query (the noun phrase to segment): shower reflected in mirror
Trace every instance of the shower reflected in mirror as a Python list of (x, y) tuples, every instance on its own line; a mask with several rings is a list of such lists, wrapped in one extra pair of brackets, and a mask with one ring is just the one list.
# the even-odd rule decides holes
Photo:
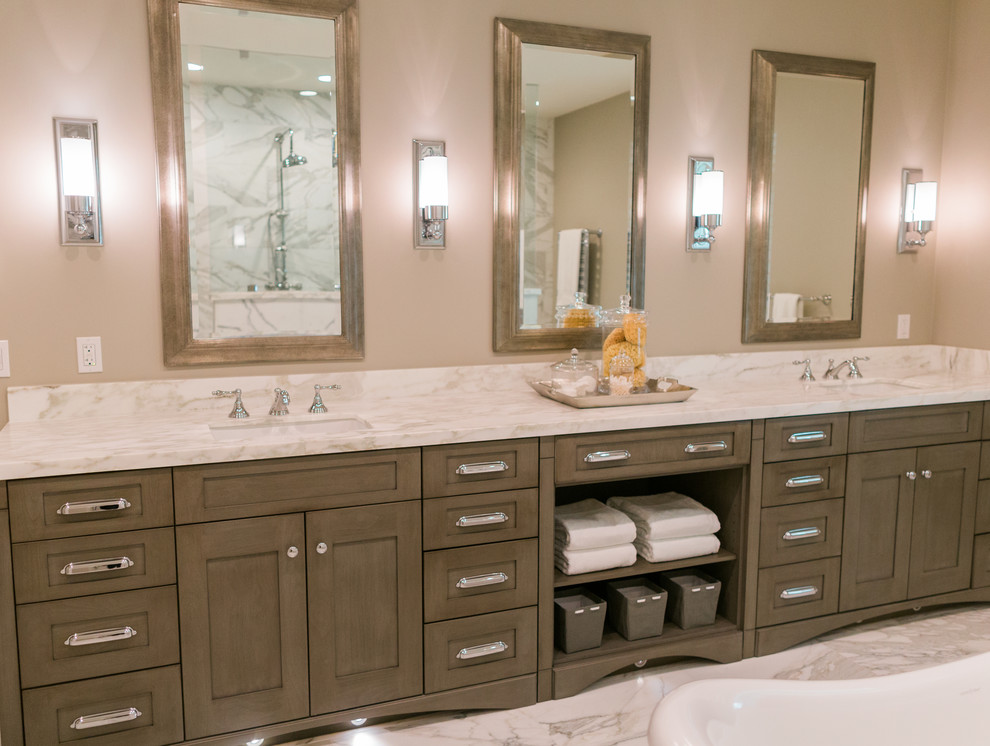
[[(289, 213), (285, 205), (284, 169), (307, 164), (306, 156), (299, 155), (294, 152), (294, 130), (291, 128), (276, 135), (274, 139), (276, 147), (276, 168), (278, 188), (278, 209), (268, 215), (267, 225), (268, 243), (272, 260), (272, 280), (265, 285), (267, 290), (302, 290), (302, 283), (290, 283), (287, 276), (286, 265), (287, 246), (286, 241), (286, 223)], [(279, 241), (275, 246), (272, 234), (272, 217), (278, 219)], [(287, 135), (289, 139), (289, 153), (284, 159), (282, 145)]]

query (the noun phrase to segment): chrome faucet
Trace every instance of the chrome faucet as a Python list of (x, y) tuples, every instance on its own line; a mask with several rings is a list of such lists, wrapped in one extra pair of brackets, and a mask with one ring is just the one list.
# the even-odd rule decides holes
[(816, 380), (812, 372), (810, 358), (793, 361), (793, 365), (805, 365), (804, 370), (799, 380), (808, 382), (812, 382)]
[(338, 384), (324, 385), (316, 384), (318, 385), (314, 385), (314, 399), (309, 411), (310, 413), (317, 414), (322, 414), (327, 412), (327, 408), (324, 403), (321, 396), (320, 391), (325, 390), (339, 389), (342, 387)]
[(849, 378), (863, 378), (862, 373), (857, 365), (858, 361), (868, 361), (870, 357), (853, 356), (851, 359), (845, 360), (836, 365), (831, 357), (829, 360), (829, 365), (824, 375), (825, 380), (838, 380), (838, 373), (847, 365), (850, 372), (847, 374)]
[(269, 411), (269, 415), (276, 416), (281, 416), (289, 414), (288, 406), (290, 399), (288, 391), (280, 388), (274, 388), (275, 400)]
[(211, 393), (216, 397), (227, 397), (231, 396), (235, 397), (234, 406), (228, 417), (233, 418), (247, 418), (249, 414), (242, 404), (242, 390), (238, 388), (230, 391), (222, 390), (216, 390)]

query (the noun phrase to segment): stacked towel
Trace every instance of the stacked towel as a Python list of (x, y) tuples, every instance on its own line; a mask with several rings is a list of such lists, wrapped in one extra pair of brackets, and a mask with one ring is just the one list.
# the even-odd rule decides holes
[(636, 525), (635, 546), (639, 555), (650, 562), (662, 562), (715, 553), (720, 549), (720, 542), (714, 534), (720, 529), (720, 522), (714, 513), (690, 497), (674, 492), (668, 492), (655, 495), (610, 498), (606, 504), (629, 515)]
[(554, 536), (555, 564), (564, 574), (577, 574), (633, 565), (636, 560), (637, 552), (632, 542), (636, 539), (637, 531), (634, 521), (624, 513), (593, 499), (587, 499), (571, 504), (558, 506), (555, 511), (555, 529)]

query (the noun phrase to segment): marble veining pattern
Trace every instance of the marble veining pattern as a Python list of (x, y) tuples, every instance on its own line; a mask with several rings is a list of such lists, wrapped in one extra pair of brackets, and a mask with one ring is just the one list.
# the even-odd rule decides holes
[(711, 678), (743, 678), (805, 680), (855, 679), (910, 671), (990, 651), (990, 605), (946, 608), (849, 627), (787, 651), (730, 664), (691, 661), (645, 669), (641, 672), (611, 676), (578, 695), (514, 710), (451, 714), (436, 714), (349, 730), (294, 743), (289, 746), (462, 746), (646, 746), (646, 731), (652, 712), (663, 697), (686, 682)]
[[(694, 424), (990, 399), (990, 353), (923, 346), (822, 351), (651, 358), (646, 366), (650, 375), (673, 375), (699, 389), (684, 403), (580, 410), (540, 397), (525, 384), (526, 379), (546, 375), (546, 363), (285, 376), (194, 379), (12, 388), (8, 392), (10, 422), (0, 433), (0, 479), (229, 461), (638, 428)], [(293, 399), (288, 422), (315, 417), (306, 413), (316, 384), (339, 383), (343, 390), (324, 393), (330, 417), (361, 417), (371, 427), (337, 435), (309, 435), (296, 438), (215, 442), (208, 426), (229, 424), (230, 401), (212, 398), (211, 390), (242, 387), (251, 425), (265, 421), (276, 386), (288, 389)], [(794, 359), (811, 354), (820, 376), (826, 354), (842, 360), (854, 354), (870, 356), (864, 374), (879, 381), (910, 375), (911, 388), (836, 386), (800, 383)]]

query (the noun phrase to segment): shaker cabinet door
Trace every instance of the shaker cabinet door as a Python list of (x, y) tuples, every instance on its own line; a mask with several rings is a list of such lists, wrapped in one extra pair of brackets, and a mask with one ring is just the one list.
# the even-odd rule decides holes
[(306, 515), (310, 640), (309, 648), (311, 707), (313, 715), (418, 695), (423, 692), (421, 510), (420, 501), (311, 512)]
[(303, 515), (286, 515), (179, 527), (176, 532), (179, 586), (183, 691), (187, 739), (309, 716), (307, 662), (306, 563)]
[(966, 443), (918, 449), (916, 486), (914, 498), (912, 544), (910, 567), (909, 597), (913, 598), (969, 588), (973, 554), (976, 500), (978, 488), (979, 443)]

